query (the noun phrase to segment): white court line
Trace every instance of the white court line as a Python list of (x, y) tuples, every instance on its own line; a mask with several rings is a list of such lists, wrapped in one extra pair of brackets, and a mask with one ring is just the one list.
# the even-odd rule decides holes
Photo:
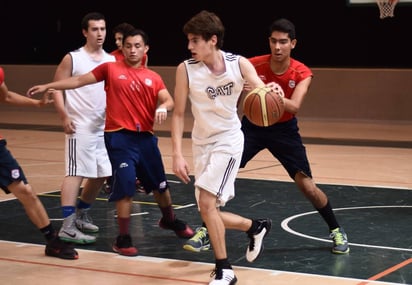
[[(240, 266), (232, 266), (236, 269), (259, 271), (263, 273), (267, 273), (274, 276), (285, 274), (289, 274), (293, 276), (298, 276), (298, 277), (290, 277), (294, 279), (299, 277), (299, 276), (303, 276), (311, 278), (316, 277), (323, 279), (341, 280), (354, 281), (358, 283), (365, 282), (370, 285), (375, 284), (379, 285), (383, 283), (379, 281), (359, 279), (357, 278), (351, 278), (336, 276), (331, 276), (319, 274), (302, 273), (290, 271), (286, 271), (269, 269), (252, 267)], [(146, 256), (140, 255), (133, 257), (126, 256), (122, 256), (116, 253), (112, 252), (99, 251), (86, 249), (76, 248), (79, 253), (85, 252), (94, 253), (103, 256), (102, 258), (107, 259), (113, 258), (114, 260), (120, 259), (128, 261), (133, 260), (143, 261), (149, 263), (160, 264), (164, 262), (178, 262), (182, 261), (182, 259), (165, 258)], [(9, 246), (13, 245), (20, 248), (27, 247), (27, 246), (44, 247), (44, 244), (39, 244), (19, 242), (0, 240), (0, 244), (5, 244)], [(183, 259), (185, 261), (191, 263), (200, 265), (204, 265), (210, 267), (214, 266), (214, 263), (203, 262), (189, 261)], [(396, 285), (400, 283), (383, 282), (384, 284), (392, 284)], [(26, 261), (21, 261), (22, 265), (26, 263)], [(50, 265), (53, 266), (54, 263)]]
[(176, 207), (173, 209), (177, 210), (191, 207), (195, 206), (197, 205), (193, 203), (189, 203), (191, 204), (188, 204)]
[[(328, 239), (324, 239), (308, 235), (303, 234), (291, 229), (288, 225), (289, 222), (297, 218), (313, 214), (318, 214), (318, 211), (312, 211), (292, 216), (282, 221), (281, 226), (284, 230), (292, 234), (305, 238), (326, 242), (331, 243), (332, 241)], [(390, 206), (367, 206), (357, 207), (339, 208), (335, 208), (334, 211), (352, 210), (357, 209), (362, 209), (385, 208), (412, 208), (412, 206), (402, 205), (398, 205), (394, 206), (388, 205)], [(412, 249), (408, 248), (398, 248), (394, 247), (380, 246), (365, 244), (353, 243), (349, 243), (349, 245), (354, 246), (373, 248), (384, 249), (412, 252)]]

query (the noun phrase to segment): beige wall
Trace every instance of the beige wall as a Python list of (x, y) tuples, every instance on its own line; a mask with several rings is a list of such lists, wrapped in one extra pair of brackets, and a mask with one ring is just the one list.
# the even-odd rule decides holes
[[(397, 121), (412, 121), (412, 75), (412, 69), (341, 69), (313, 68), (314, 76), (313, 83), (298, 117), (314, 119), (351, 120), (374, 120)], [(6, 79), (9, 89), (21, 93), (25, 93), (29, 87), (36, 84), (45, 83), (52, 80), (56, 66), (52, 65), (3, 65), (6, 75)], [(175, 77), (175, 67), (153, 67), (152, 68), (162, 76), (171, 93), (173, 92)], [(4, 108), (14, 108), (10, 106), (0, 105), (0, 111)], [(41, 111), (54, 111), (51, 106)]]

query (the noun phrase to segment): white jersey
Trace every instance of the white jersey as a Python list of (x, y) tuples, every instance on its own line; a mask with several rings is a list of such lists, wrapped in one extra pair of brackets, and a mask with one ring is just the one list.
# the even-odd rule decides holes
[(237, 103), (243, 88), (244, 81), (240, 70), (239, 61), (240, 56), (221, 51), (225, 64), (226, 70), (223, 74), (217, 75), (213, 74), (204, 63), (193, 59), (189, 59), (184, 61), (187, 70), (189, 86), (189, 94), (194, 122), (192, 133), (192, 139), (194, 144), (208, 144), (218, 141), (222, 138), (228, 140), (233, 136), (237, 137), (239, 132), (241, 132), (241, 125), (237, 111)]
[[(75, 89), (65, 90), (66, 95), (65, 100), (65, 108), (67, 113), (75, 125), (77, 134), (103, 134), (105, 122), (106, 96), (104, 88), (104, 82), (99, 82), (94, 84), (88, 85)], [(85, 51), (84, 46), (70, 53), (72, 60), (72, 76), (76, 76), (84, 74), (90, 71), (97, 66), (105, 62), (111, 62), (115, 61), (115, 57), (103, 51), (103, 55), (100, 61), (95, 60)]]

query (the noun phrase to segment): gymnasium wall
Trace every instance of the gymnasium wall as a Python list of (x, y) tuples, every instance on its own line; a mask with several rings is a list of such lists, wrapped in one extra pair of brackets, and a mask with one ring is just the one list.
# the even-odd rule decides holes
[[(406, 121), (412, 122), (412, 114), (411, 110), (412, 102), (411, 92), (412, 88), (412, 69), (378, 69), (346, 68), (313, 68), (314, 78), (311, 87), (298, 116), (302, 118), (333, 120), (363, 120)], [(52, 80), (56, 67), (55, 65), (2, 65), (5, 71), (7, 84), (10, 90), (25, 94), (28, 88), (34, 85), (48, 82)], [(169, 90), (173, 94), (175, 75), (175, 67), (165, 66), (152, 66), (163, 78)], [(36, 109), (40, 112), (55, 112), (51, 105), (43, 109)], [(17, 107), (1, 104), (0, 111), (9, 109)], [(1, 122), (6, 122), (8, 118), (1, 118)]]
[(0, 21), (2, 44), (0, 55), (0, 64), (58, 64), (66, 53), (84, 44), (80, 23), (85, 14), (92, 11), (99, 11), (105, 15), (108, 34), (104, 46), (107, 51), (115, 50), (115, 42), (111, 31), (114, 26), (125, 21), (145, 30), (149, 36), (149, 63), (153, 66), (174, 66), (191, 55), (187, 49), (187, 40), (182, 31), (183, 24), (192, 16), (204, 8), (219, 14), (225, 26), (225, 33), (223, 49), (249, 57), (269, 52), (268, 39), (268, 29), (273, 20), (279, 17), (287, 18), (295, 22), (298, 42), (292, 54), (295, 58), (312, 67), (363, 68), (412, 68), (412, 43), (407, 36), (411, 34), (412, 0), (401, 0), (395, 9), (395, 18), (380, 19), (378, 5), (372, 0), (369, 4), (357, 5), (350, 5), (348, 0), (256, 0), (242, 4), (237, 1), (207, 0), (147, 1), (124, 1), (124, 3), (115, 3), (111, 1), (83, 0), (70, 0), (62, 8), (61, 1), (25, 1), (23, 10), (22, 1), (2, 0), (2, 14)]

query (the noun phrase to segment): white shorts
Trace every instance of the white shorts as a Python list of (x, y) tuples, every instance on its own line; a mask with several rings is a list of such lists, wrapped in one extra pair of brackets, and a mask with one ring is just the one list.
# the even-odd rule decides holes
[(195, 193), (196, 199), (198, 202), (199, 192), (199, 187), (217, 196), (216, 203), (216, 207), (225, 206), (226, 202), (227, 202), (235, 197), (235, 187), (234, 187), (242, 156), (244, 140), (243, 134), (241, 131), (236, 137), (228, 138), (218, 141), (213, 144), (199, 145), (192, 145), (194, 162), (195, 184)]
[(99, 135), (93, 134), (72, 134), (70, 135), (66, 135), (65, 142), (65, 156), (66, 176), (79, 176), (87, 178), (94, 178), (107, 177), (112, 175), (112, 169), (108, 154), (105, 145), (104, 138), (104, 134)]

